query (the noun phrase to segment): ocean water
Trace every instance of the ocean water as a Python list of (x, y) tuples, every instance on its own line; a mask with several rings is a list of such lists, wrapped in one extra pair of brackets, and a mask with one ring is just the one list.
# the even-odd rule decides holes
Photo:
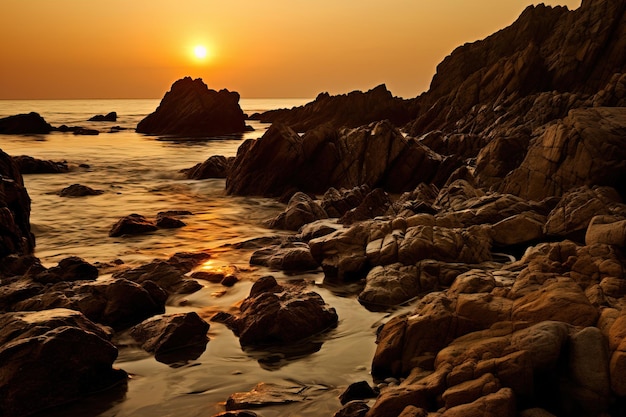
[[(178, 172), (215, 155), (234, 156), (243, 139), (260, 137), (269, 125), (248, 121), (255, 130), (242, 135), (201, 140), (163, 138), (137, 134), (134, 130), (138, 122), (158, 106), (160, 100), (0, 100), (0, 117), (34, 111), (42, 115), (53, 126), (67, 125), (94, 128), (102, 132), (99, 136), (81, 136), (57, 132), (46, 135), (0, 135), (0, 149), (11, 155), (28, 155), (36, 158), (67, 162), (73, 169), (67, 174), (24, 175), (25, 183), (32, 201), (31, 224), (36, 237), (36, 254), (46, 266), (52, 266), (65, 257), (78, 256), (90, 262), (108, 262), (119, 260), (130, 266), (140, 265), (156, 258), (164, 259), (179, 251), (210, 251), (212, 258), (199, 268), (233, 270), (241, 280), (232, 288), (205, 282), (203, 289), (191, 295), (171, 297), (166, 312), (196, 311), (207, 319), (216, 311), (234, 311), (238, 303), (246, 297), (254, 280), (270, 273), (279, 280), (304, 279), (338, 312), (340, 322), (337, 328), (315, 340), (287, 351), (243, 350), (234, 335), (223, 325), (211, 322), (210, 340), (205, 351), (196, 359), (184, 363), (164, 364), (142, 350), (124, 332), (116, 337), (120, 350), (116, 366), (131, 374), (127, 387), (98, 394), (58, 410), (48, 410), (42, 416), (210, 416), (224, 410), (224, 403), (231, 393), (249, 391), (260, 381), (304, 388), (308, 400), (299, 403), (261, 408), (258, 413), (266, 417), (286, 415), (329, 416), (340, 408), (338, 396), (350, 383), (363, 380), (371, 382), (370, 365), (375, 349), (375, 333), (378, 326), (389, 318), (389, 314), (370, 312), (361, 306), (352, 292), (325, 286), (321, 273), (292, 276), (249, 265), (250, 252), (232, 249), (227, 245), (254, 238), (285, 233), (266, 229), (263, 222), (284, 210), (284, 205), (271, 199), (229, 196), (224, 193), (224, 179), (186, 180)], [(159, 211), (186, 210), (194, 214), (184, 217), (186, 227), (133, 237), (109, 238), (108, 231), (119, 218), (134, 212), (153, 219)], [(309, 101), (302, 99), (243, 99), (239, 102), (246, 113), (296, 106)], [(79, 198), (60, 198), (56, 192), (76, 182), (105, 192), (101, 195)], [(118, 113), (117, 122), (86, 122), (91, 116), (113, 111)], [(112, 126), (127, 128), (116, 133), (108, 133)]]

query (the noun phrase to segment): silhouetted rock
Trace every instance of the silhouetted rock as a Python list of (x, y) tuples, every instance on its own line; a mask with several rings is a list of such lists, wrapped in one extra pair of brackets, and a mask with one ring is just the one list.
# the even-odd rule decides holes
[(410, 120), (410, 116), (406, 100), (392, 96), (384, 84), (382, 84), (366, 92), (354, 91), (348, 94), (332, 96), (327, 93), (320, 93), (315, 100), (303, 106), (286, 109), (272, 110), (259, 114), (252, 115), (250, 119), (284, 124), (299, 132), (309, 131), (323, 124), (327, 124), (335, 128), (347, 127), (352, 128), (387, 119), (397, 126), (403, 125)]
[(30, 198), (24, 185), (23, 178), (14, 159), (0, 150), (0, 258), (13, 254), (26, 255), (33, 253), (35, 245), (35, 238), (30, 229)]
[(88, 121), (110, 122), (114, 122), (117, 121), (117, 113), (114, 111), (104, 115), (96, 115), (90, 118)]
[(231, 167), (235, 159), (234, 157), (227, 158), (220, 155), (216, 155), (210, 157), (202, 163), (198, 164), (191, 168), (180, 170), (187, 178), (201, 180), (199, 179), (220, 178), (226, 178)]
[(3, 118), (0, 119), (0, 134), (45, 134), (50, 133), (54, 128), (49, 124), (37, 113), (32, 112), (27, 114), (20, 114)]
[(238, 103), (240, 94), (225, 89), (218, 91), (208, 89), (201, 79), (192, 80), (189, 76), (175, 82), (163, 98), (158, 108), (139, 123), (136, 132), (154, 135), (166, 135), (204, 137), (236, 133), (246, 131), (245, 116)]
[(133, 235), (149, 233), (158, 229), (155, 223), (138, 214), (131, 214), (121, 219), (115, 224), (114, 224), (109, 232), (109, 237), (117, 237), (125, 235)]
[(65, 173), (69, 171), (69, 168), (66, 161), (59, 162), (47, 160), (42, 160), (24, 155), (19, 156), (14, 156), (13, 158), (22, 174), (38, 174), (61, 173)]
[(110, 387), (126, 380), (128, 374), (112, 367), (119, 351), (109, 341), (110, 335), (101, 327), (91, 322), (79, 312), (62, 309), (54, 309), (43, 312), (24, 312), (0, 314), (0, 368), (2, 375), (0, 382), (0, 414), (8, 416), (25, 416), (58, 405), (64, 404), (81, 399), (90, 394)]
[(87, 186), (79, 184), (73, 184), (63, 189), (59, 192), (59, 196), (64, 197), (78, 197), (99, 195), (105, 192), (101, 190), (97, 190)]

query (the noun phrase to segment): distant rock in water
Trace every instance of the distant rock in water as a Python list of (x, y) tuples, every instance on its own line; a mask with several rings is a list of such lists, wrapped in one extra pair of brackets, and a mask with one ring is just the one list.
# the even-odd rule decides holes
[(88, 121), (102, 121), (107, 122), (105, 121), (115, 122), (117, 119), (117, 113), (113, 111), (105, 115), (96, 115), (90, 118)]
[(355, 127), (382, 120), (389, 120), (397, 126), (407, 123), (411, 118), (409, 111), (408, 101), (392, 96), (391, 92), (382, 84), (366, 92), (356, 91), (347, 94), (332, 96), (327, 93), (320, 93), (315, 100), (303, 106), (286, 109), (271, 110), (263, 113), (256, 113), (249, 118), (265, 122), (279, 122), (287, 125), (299, 132), (307, 131), (322, 124), (328, 124), (335, 128), (346, 127)]
[(37, 113), (32, 112), (27, 114), (20, 114), (3, 118), (0, 119), (0, 134), (45, 134), (50, 133), (54, 128), (49, 124)]
[(207, 85), (200, 79), (186, 77), (175, 82), (163, 98), (158, 109), (139, 122), (136, 132), (157, 135), (167, 135), (201, 137), (238, 133), (246, 130), (245, 119), (246, 117), (239, 105), (239, 94), (225, 89), (218, 91), (208, 89)]
[(64, 197), (78, 197), (98, 195), (103, 194), (104, 191), (100, 190), (97, 190), (87, 186), (79, 184), (73, 184), (63, 189), (59, 192), (59, 196)]

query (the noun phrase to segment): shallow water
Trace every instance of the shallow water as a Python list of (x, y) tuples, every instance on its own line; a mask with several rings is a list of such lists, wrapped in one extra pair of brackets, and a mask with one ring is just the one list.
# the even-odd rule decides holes
[[(140, 349), (122, 333), (116, 341), (121, 347), (116, 365), (132, 375), (127, 386), (100, 394), (60, 410), (45, 412), (46, 416), (210, 416), (224, 410), (223, 404), (231, 393), (251, 390), (258, 382), (272, 382), (282, 385), (306, 387), (307, 400), (293, 405), (266, 407), (258, 411), (265, 417), (284, 415), (329, 416), (340, 408), (338, 396), (348, 384), (362, 380), (370, 381), (369, 368), (373, 353), (376, 328), (388, 318), (388, 314), (370, 312), (359, 305), (354, 296), (323, 286), (321, 273), (293, 277), (262, 268), (251, 268), (248, 263), (250, 252), (227, 249), (224, 245), (278, 233), (263, 227), (263, 221), (276, 215), (285, 206), (271, 199), (227, 196), (224, 191), (224, 180), (185, 180), (178, 172), (217, 154), (233, 156), (243, 139), (260, 137), (268, 126), (253, 122), (248, 123), (256, 129), (241, 136), (207, 140), (172, 140), (136, 134), (133, 130), (138, 121), (157, 107), (158, 100), (60, 100), (56, 101), (0, 101), (0, 117), (37, 110), (51, 125), (79, 125), (107, 132), (112, 125), (128, 128), (117, 133), (102, 133), (97, 136), (76, 136), (68, 132), (37, 136), (0, 136), (0, 149), (12, 155), (25, 155), (58, 161), (64, 160), (76, 168), (66, 174), (25, 175), (25, 183), (32, 201), (31, 222), (37, 241), (36, 254), (46, 266), (52, 266), (65, 257), (75, 255), (92, 262), (108, 262), (119, 259), (130, 265), (138, 265), (156, 258), (166, 258), (179, 251), (210, 251), (213, 257), (202, 268), (236, 268), (241, 281), (231, 288), (204, 282), (202, 290), (191, 295), (174, 297), (168, 300), (167, 312), (197, 311), (207, 319), (215, 312), (232, 310), (247, 295), (254, 279), (270, 273), (280, 280), (305, 279), (338, 312), (340, 322), (337, 328), (288, 352), (243, 351), (233, 334), (223, 324), (211, 323), (210, 340), (205, 351), (196, 359), (172, 365), (162, 363)], [(186, 227), (135, 237), (108, 238), (108, 230), (120, 217), (136, 212), (149, 218), (164, 210), (187, 210), (194, 214), (183, 217)], [(308, 100), (241, 100), (241, 106), (247, 113), (297, 105)], [(103, 195), (78, 198), (61, 198), (55, 193), (75, 182), (105, 191)], [(118, 112), (118, 122), (85, 122), (90, 116)]]

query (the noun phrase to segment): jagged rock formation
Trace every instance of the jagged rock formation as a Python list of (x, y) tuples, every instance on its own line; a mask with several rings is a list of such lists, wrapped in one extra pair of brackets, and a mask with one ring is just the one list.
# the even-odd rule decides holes
[(392, 96), (391, 92), (382, 84), (366, 92), (356, 91), (342, 95), (332, 96), (327, 93), (320, 93), (314, 101), (303, 106), (295, 107), (291, 109), (278, 109), (252, 115), (250, 119), (274, 123), (278, 122), (286, 125), (298, 132), (304, 132), (317, 127), (323, 124), (327, 124), (335, 128), (347, 127), (352, 128), (382, 120), (388, 120), (397, 126), (407, 123), (411, 117), (406, 100)]
[(192, 80), (189, 76), (175, 82), (163, 98), (158, 108), (140, 122), (137, 127), (137, 132), (155, 135), (166, 135), (200, 137), (239, 133), (246, 130), (245, 121), (245, 116), (239, 105), (239, 94), (225, 89), (218, 91), (208, 89), (201, 79)]
[(436, 179), (440, 167), (444, 170), (454, 165), (412, 138), (405, 138), (400, 131), (386, 120), (358, 128), (336, 130), (326, 126), (314, 129), (301, 136), (285, 125), (273, 124), (260, 139), (246, 141), (240, 148), (226, 181), (226, 189), (229, 194), (279, 196), (293, 189), (309, 192), (325, 192), (329, 187), (340, 188), (353, 188), (364, 184), (372, 188), (380, 187), (396, 192), (412, 189), (421, 182), (431, 182)]

